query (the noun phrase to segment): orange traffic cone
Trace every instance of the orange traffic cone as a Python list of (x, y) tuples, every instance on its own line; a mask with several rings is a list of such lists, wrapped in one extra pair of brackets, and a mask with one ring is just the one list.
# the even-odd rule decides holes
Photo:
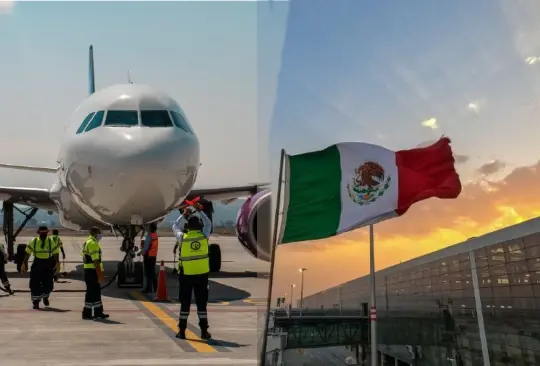
[(156, 294), (154, 301), (168, 301), (167, 289), (166, 278), (166, 274), (164, 262), (162, 259), (160, 266), (160, 270), (158, 280), (158, 286)]

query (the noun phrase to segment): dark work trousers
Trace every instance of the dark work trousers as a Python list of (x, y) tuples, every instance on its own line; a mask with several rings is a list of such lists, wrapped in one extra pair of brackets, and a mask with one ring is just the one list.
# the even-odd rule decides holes
[(5, 268), (5, 264), (4, 259), (2, 254), (0, 254), (0, 280), (4, 287), (9, 287), (10, 285)]
[(101, 286), (99, 282), (98, 276), (95, 268), (90, 268), (88, 269), (84, 269), (84, 276), (86, 287), (85, 298), (84, 302), (83, 315), (90, 317), (92, 316), (92, 311), (94, 316), (97, 316), (103, 314), (103, 304), (101, 298)]
[(144, 256), (143, 258), (144, 272), (146, 281), (146, 285), (144, 291), (152, 292), (156, 292), (158, 286), (155, 267), (156, 265), (156, 256)]
[(196, 275), (189, 275), (179, 274), (179, 300), (181, 304), (179, 322), (179, 328), (181, 331), (187, 329), (187, 323), (190, 311), (192, 292), (194, 292), (200, 329), (204, 331), (208, 329), (207, 307), (208, 297), (208, 274)]
[(34, 258), (31, 268), (30, 278), (29, 285), (31, 293), (31, 299), (33, 303), (38, 302), (42, 299), (47, 299), (50, 295), (53, 289), (53, 259), (44, 259)]

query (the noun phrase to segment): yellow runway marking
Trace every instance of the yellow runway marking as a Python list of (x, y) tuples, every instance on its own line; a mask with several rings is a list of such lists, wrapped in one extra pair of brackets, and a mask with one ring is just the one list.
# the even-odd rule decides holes
[[(171, 317), (164, 311), (160, 307), (149, 301), (146, 297), (141, 294), (137, 292), (131, 292), (131, 295), (136, 299), (140, 301), (142, 305), (169, 328), (175, 332), (179, 331), (178, 330), (177, 321)], [(186, 333), (186, 342), (193, 348), (198, 352), (204, 353), (208, 353), (217, 352), (217, 350), (208, 344), (195, 334), (187, 328)]]
[(267, 305), (267, 302), (253, 300), (249, 299), (245, 299), (244, 301), (243, 299), (243, 302), (255, 305)]
[(230, 305), (230, 303), (226, 301), (222, 301), (218, 302), (209, 302), (208, 305), (214, 305), (223, 306)]

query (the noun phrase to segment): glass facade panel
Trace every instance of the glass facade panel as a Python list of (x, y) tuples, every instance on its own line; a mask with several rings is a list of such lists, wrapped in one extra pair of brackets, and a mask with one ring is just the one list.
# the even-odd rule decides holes
[[(521, 238), (505, 241), (471, 251), (476, 263), (475, 273), (471, 270), (469, 253), (464, 253), (409, 268), (396, 271), (378, 277), (377, 295), (379, 319), (396, 323), (405, 322), (410, 346), (421, 346), (423, 358), (416, 364), (420, 366), (445, 366), (451, 364), (466, 366), (483, 366), (480, 336), (472, 276), (476, 273), (490, 362), (492, 366), (540, 366), (540, 233)], [(361, 284), (350, 283), (350, 289), (355, 288), (355, 294), (351, 296), (350, 305), (359, 307), (363, 301), (369, 303), (369, 277), (364, 277)], [(401, 344), (390, 344), (391, 340), (396, 341), (394, 328), (380, 326), (378, 334), (379, 342), (390, 348), (406, 348)], [(450, 364), (448, 359), (458, 360)]]
[[(422, 347), (423, 359), (419, 365), (440, 366), (448, 364), (447, 357), (460, 359), (463, 366), (472, 366), (481, 364), (482, 357), (476, 313), (469, 254), (460, 254), (403, 271), (395, 272), (379, 282), (385, 286), (385, 296), (377, 297), (378, 319), (400, 322), (403, 315), (410, 321), (412, 346), (416, 342)], [(381, 327), (378, 335), (381, 341), (391, 339), (390, 329)], [(488, 287), (491, 281), (489, 268), (485, 268), (485, 275)], [(503, 265), (497, 274), (505, 276), (506, 268), (503, 261)], [(369, 302), (369, 293), (367, 287), (363, 299)], [(508, 295), (510, 295), (510, 288), (507, 283)], [(486, 288), (491, 296), (491, 287)], [(387, 344), (396, 347), (404, 346)], [(377, 292), (382, 291), (378, 286)], [(413, 339), (415, 333), (418, 338)], [(485, 256), (486, 266), (488, 260)]]
[[(540, 234), (536, 234), (523, 238), (517, 239), (486, 247), (489, 274), (492, 281), (488, 284), (484, 283), (480, 290), (490, 361), (492, 366), (506, 365), (525, 366), (540, 365), (540, 358), (538, 352), (540, 345), (540, 313), (537, 302), (540, 298)], [(478, 269), (479, 282), (484, 279), (485, 269)]]

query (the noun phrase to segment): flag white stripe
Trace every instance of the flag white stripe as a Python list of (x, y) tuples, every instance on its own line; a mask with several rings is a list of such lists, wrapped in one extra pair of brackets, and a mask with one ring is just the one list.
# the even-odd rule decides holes
[[(341, 212), (340, 221), (337, 233), (342, 233), (365, 225), (369, 222), (375, 220), (380, 221), (377, 218), (394, 213), (397, 206), (398, 198), (398, 170), (396, 164), (395, 152), (376, 145), (352, 142), (354, 143), (341, 143), (337, 145), (340, 155), (341, 175)], [(385, 179), (391, 178), (389, 186), (382, 196), (377, 197), (375, 201), (368, 204), (361, 204), (353, 201), (349, 194), (348, 185), (353, 183), (353, 180), (356, 176), (355, 170), (368, 161), (374, 162), (384, 169)], [(384, 187), (384, 182), (381, 182), (380, 187)]]

